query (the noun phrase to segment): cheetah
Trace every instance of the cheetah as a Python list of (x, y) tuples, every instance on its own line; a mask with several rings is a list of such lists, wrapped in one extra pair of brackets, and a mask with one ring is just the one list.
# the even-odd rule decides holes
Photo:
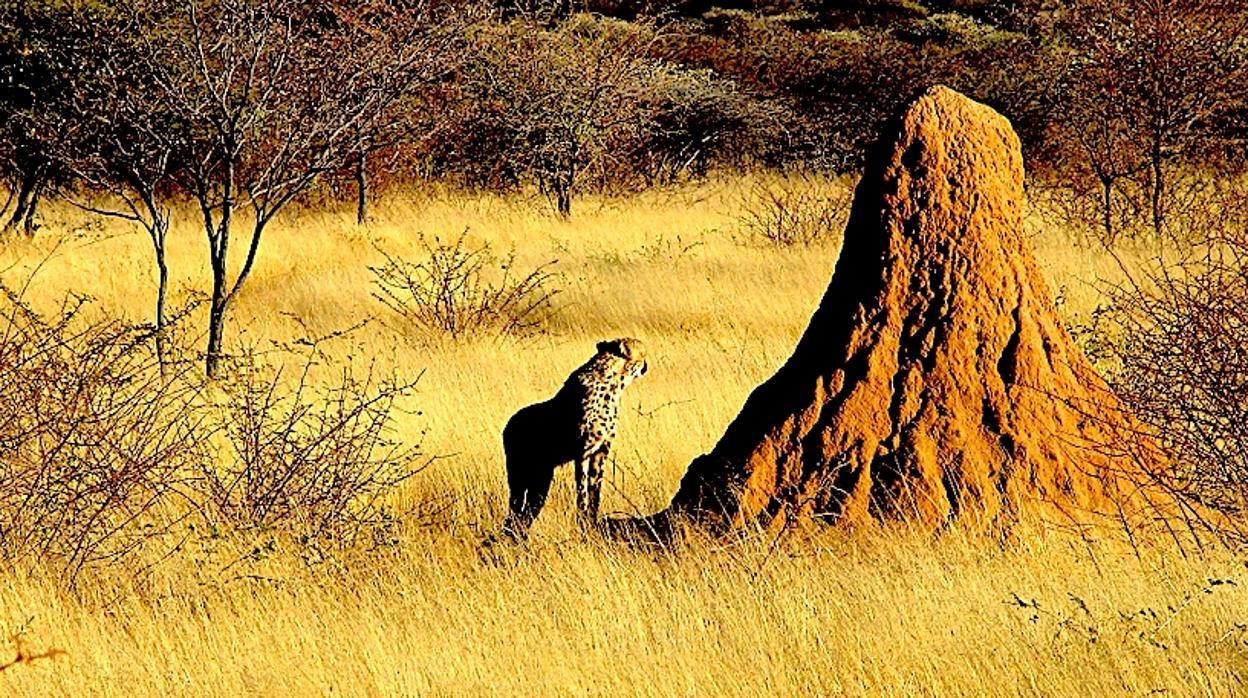
[(600, 503), (603, 467), (617, 433), (618, 411), (622, 391), (635, 379), (647, 372), (648, 366), (641, 342), (633, 337), (598, 342), (596, 355), (573, 372), (556, 395), (549, 400), (524, 407), (512, 416), (502, 432), (509, 488), (509, 510), (503, 529), (508, 536), (522, 540), (545, 503), (556, 467), (575, 461), (576, 496), (578, 515), (583, 524), (593, 524), (597, 520)]

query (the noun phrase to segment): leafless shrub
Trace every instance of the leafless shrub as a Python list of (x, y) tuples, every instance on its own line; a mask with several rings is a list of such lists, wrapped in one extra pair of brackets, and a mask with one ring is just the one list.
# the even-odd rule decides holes
[(1204, 503), (1225, 510), (1241, 510), (1248, 494), (1248, 238), (1241, 229), (1237, 234), (1213, 237), (1191, 248), (1179, 259), (1157, 260), (1147, 272), (1114, 289), (1108, 312), (1100, 316), (1102, 341), (1097, 343), (1107, 354), (1102, 364), (1110, 368), (1113, 386), (1136, 415), (1155, 432), (1183, 466), (1181, 487)]
[(1187, 245), (1248, 227), (1248, 200), (1243, 177), (1202, 167), (1184, 170), (1172, 169), (1164, 203), (1166, 214), (1159, 239), (1151, 218), (1152, 210), (1148, 189), (1143, 183), (1129, 177), (1117, 180), (1113, 188), (1094, 187), (1079, 177), (1053, 185), (1040, 182), (1032, 182), (1030, 201), (1048, 221), (1080, 233), (1088, 239), (1111, 247), (1125, 240), (1151, 240), (1156, 244)]
[(345, 364), (330, 384), (313, 381), (312, 372), (327, 359), (318, 341), (309, 343), (295, 379), (287, 381), (285, 367), (274, 367), (254, 356), (243, 362), (227, 388), (228, 396), (218, 415), (229, 453), (225, 463), (201, 467), (202, 492), (211, 516), (235, 528), (282, 529), (308, 540), (331, 540), (346, 544), (386, 536), (395, 519), (385, 499), (395, 487), (421, 470), (419, 449), (396, 434), (394, 420), (400, 399), (410, 394), (419, 379), (405, 380), (379, 373), (371, 363), (362, 373)]
[(420, 237), (426, 259), (417, 263), (400, 259), (380, 250), (386, 263), (369, 269), (374, 275), (375, 297), (417, 332), (429, 336), (444, 336), (456, 340), (473, 336), (521, 336), (539, 331), (553, 311), (552, 299), (559, 291), (554, 285), (558, 275), (552, 271), (554, 260), (525, 272), (516, 270), (514, 252), (502, 258), (496, 257), (488, 244), (470, 245), (466, 231), (450, 242)]
[(191, 508), (166, 506), (186, 494), (190, 469), (204, 459), (205, 415), (200, 405), (198, 384), (188, 373), (188, 363), (168, 364), (163, 378), (150, 342), (152, 329), (115, 320), (85, 318), (86, 298), (69, 297), (57, 312), (44, 316), (29, 306), (18, 293), (0, 285), (0, 406), (0, 504), (0, 558), (9, 563), (32, 558), (63, 567), (74, 575), (86, 564), (116, 560), (161, 538)]
[(1166, 217), (1163, 228), (1164, 234), (1169, 241), (1184, 244), (1229, 236), (1243, 240), (1243, 231), (1248, 230), (1248, 186), (1242, 176), (1233, 176), (1226, 173), (1202, 169), (1172, 174), (1172, 180), (1166, 193)]
[(395, 487), (419, 470), (417, 448), (394, 434), (395, 405), (416, 383), (384, 376), (371, 366), (361, 374), (347, 364), (332, 382), (312, 381), (313, 372), (326, 358), (317, 341), (308, 343), (296, 378), (289, 381), (273, 355), (246, 354), (231, 361), (232, 374), (214, 383), (227, 397), (220, 405), (207, 398), (197, 355), (166, 359), (163, 371), (151, 341), (152, 327), (96, 317), (86, 298), (71, 296), (54, 312), (42, 315), (11, 290), (0, 285), (0, 404), (7, 406), (0, 414), (0, 564), (31, 562), (65, 571), (71, 583), (85, 567), (134, 560), (142, 550), (146, 561), (175, 552), (183, 541), (173, 535), (187, 519), (205, 519), (225, 530), (282, 529), (305, 541), (387, 541), (394, 518), (385, 500)]
[(13, 645), (14, 658), (8, 661), (0, 662), (0, 673), (21, 664), (28, 664), (45, 659), (55, 660), (69, 654), (65, 651), (55, 647), (42, 651), (33, 651), (28, 648), (21, 634), (14, 634), (9, 637), (9, 642)]
[(841, 183), (820, 181), (810, 177), (803, 177), (795, 183), (789, 181), (781, 185), (762, 183), (755, 185), (745, 196), (741, 207), (743, 212), (739, 217), (739, 226), (746, 240), (766, 243), (780, 246), (811, 245), (833, 239), (842, 229), (847, 219), (852, 198), (852, 188)]
[(1045, 222), (1077, 233), (1086, 241), (1112, 246), (1124, 240), (1139, 240), (1149, 232), (1146, 195), (1133, 180), (1125, 178), (1116, 180), (1111, 188), (1096, 184), (1091, 177), (1074, 176), (1068, 179), (1046, 181), (1037, 179), (1031, 181), (1029, 187), (1029, 203), (1040, 212)]

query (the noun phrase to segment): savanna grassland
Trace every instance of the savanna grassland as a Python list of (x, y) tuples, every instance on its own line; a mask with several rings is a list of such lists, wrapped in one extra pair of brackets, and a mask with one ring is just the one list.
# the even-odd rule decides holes
[[(541, 200), (439, 191), (392, 193), (380, 201), (372, 223), (359, 227), (346, 207), (293, 210), (268, 231), (253, 275), (232, 310), (229, 349), (291, 342), (365, 324), (328, 343), (320, 377), (349, 362), (377, 364), (419, 381), (395, 418), (395, 434), (420, 450), (429, 465), (391, 494), (399, 525), (386, 544), (337, 548), (300, 543), (278, 530), (211, 531), (187, 518), (176, 550), (145, 553), (141, 560), (86, 568), (69, 584), (52, 568), (30, 565), (0, 573), (0, 632), (16, 638), (0, 652), (63, 650), (63, 656), (19, 664), (0, 672), (0, 691), (10, 695), (1072, 695), (1235, 695), (1248, 671), (1248, 623), (1244, 557), (1221, 547), (1179, 549), (1165, 540), (1084, 539), (1062, 531), (1031, 530), (999, 542), (950, 531), (936, 539), (903, 530), (802, 530), (779, 540), (763, 533), (729, 541), (693, 538), (675, 552), (638, 551), (580, 535), (573, 523), (571, 472), (562, 472), (528, 547), (480, 548), (501, 521), (506, 497), (499, 430), (514, 409), (549, 396), (602, 338), (636, 336), (648, 343), (652, 369), (625, 394), (620, 435), (607, 476), (604, 507), (609, 512), (648, 512), (663, 508), (692, 457), (709, 449), (752, 389), (784, 361), (833, 273), (838, 240), (784, 247), (753, 239), (740, 221), (763, 187), (794, 184), (746, 177), (654, 191), (626, 198), (585, 198), (568, 221), (553, 215)], [(467, 229), (470, 243), (514, 252), (520, 270), (555, 260), (556, 311), (535, 336), (434, 341), (407, 328), (373, 297), (371, 266), (387, 254), (414, 259), (420, 234), (452, 238)], [(139, 231), (60, 208), (48, 211), (38, 237), (7, 244), (0, 254), (5, 284), (20, 286), (34, 305), (52, 309), (68, 289), (92, 295), (91, 311), (147, 320), (154, 292), (149, 242)], [(1098, 305), (1100, 280), (1119, 278), (1118, 260), (1033, 213), (1027, 222), (1043, 270), (1066, 318), (1079, 322)], [(168, 250), (175, 303), (207, 283), (205, 246), (191, 216), (176, 216)], [(1135, 264), (1145, 255), (1123, 247), (1118, 257)]]

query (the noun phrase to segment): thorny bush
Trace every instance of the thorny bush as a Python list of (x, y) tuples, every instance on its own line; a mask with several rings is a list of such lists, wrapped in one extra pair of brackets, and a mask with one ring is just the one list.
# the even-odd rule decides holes
[(317, 384), (311, 378), (312, 372), (325, 358), (317, 342), (311, 342), (291, 387), (284, 377), (284, 368), (272, 368), (253, 359), (242, 364), (219, 414), (230, 453), (225, 466), (212, 465), (202, 468), (202, 481), (210, 510), (237, 528), (287, 528), (303, 538), (354, 543), (363, 536), (374, 542), (389, 539), (395, 519), (387, 505), (387, 494), (421, 469), (418, 448), (397, 437), (392, 423), (397, 401), (410, 394), (419, 378), (408, 381), (380, 375), (371, 364), (361, 374), (345, 363), (330, 384)]
[(785, 247), (815, 245), (835, 238), (840, 234), (847, 219), (852, 198), (852, 187), (841, 181), (809, 176), (803, 176), (776, 184), (764, 182), (756, 185), (744, 196), (738, 221), (746, 241), (757, 242)]
[(1128, 407), (1158, 435), (1163, 445), (1176, 457), (1182, 470), (1180, 487), (1203, 503), (1224, 510), (1241, 510), (1248, 499), (1248, 235), (1215, 236), (1192, 247), (1181, 259), (1157, 260), (1148, 271), (1111, 290), (1111, 304), (1097, 316), (1102, 326), (1096, 329), (1104, 340), (1097, 343), (1111, 372), (1111, 382)]
[(551, 300), (560, 291), (554, 286), (557, 276), (552, 270), (555, 260), (525, 271), (516, 271), (514, 252), (502, 258), (496, 257), (488, 244), (471, 245), (465, 230), (450, 243), (421, 236), (420, 241), (425, 257), (424, 261), (414, 262), (401, 259), (379, 249), (386, 263), (368, 269), (374, 274), (375, 297), (419, 334), (429, 337), (448, 337), (454, 340), (482, 336), (523, 336), (539, 332), (554, 310)]
[[(419, 470), (417, 447), (394, 436), (395, 403), (415, 385), (369, 368), (362, 375), (347, 362), (327, 379), (312, 380), (313, 368), (327, 359), (319, 342), (307, 342), (303, 353), (246, 354), (234, 360), (235, 373), (208, 390), (195, 353), (175, 354), (162, 369), (155, 355), (152, 327), (102, 317), (84, 297), (70, 296), (53, 312), (42, 314), (11, 289), (0, 285), (0, 516), (0, 564), (41, 564), (65, 572), (71, 584), (84, 567), (156, 559), (176, 552), (198, 522), (210, 523), (210, 530), (242, 533), (259, 528), (287, 533), (294, 539), (349, 545), (389, 540), (396, 519), (385, 506), (391, 489)], [(293, 382), (275, 365), (293, 358), (302, 367)], [(227, 396), (222, 402), (209, 399), (213, 393)]]
[(162, 379), (148, 328), (113, 319), (89, 320), (84, 317), (87, 300), (69, 296), (56, 313), (45, 317), (25, 303), (18, 293), (0, 286), (0, 464), (0, 558), (9, 563), (29, 558), (55, 562), (73, 573), (90, 563), (113, 560), (159, 539), (190, 509), (169, 505), (191, 495), (193, 468), (204, 460), (205, 413), (198, 399), (201, 389), (185, 365), (168, 366)]

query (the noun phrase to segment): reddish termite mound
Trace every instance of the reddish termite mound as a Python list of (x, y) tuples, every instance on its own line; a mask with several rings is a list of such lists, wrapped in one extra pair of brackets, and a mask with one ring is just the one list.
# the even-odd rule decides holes
[(758, 387), (712, 451), (692, 461), (669, 510), (645, 523), (665, 526), (674, 514), (728, 529), (819, 515), (848, 524), (869, 519), (904, 519), (935, 528), (960, 520), (980, 529), (1007, 526), (1026, 510), (1077, 521), (1094, 512), (1123, 516), (1126, 501), (1141, 503), (1152, 471), (1163, 463), (1151, 441), (1139, 433), (1063, 327), (1022, 231), (1023, 167), (1018, 139), (1004, 116), (947, 88), (935, 87), (912, 102), (873, 151), (855, 194), (842, 252), (826, 294), (790, 359), (773, 377)]

